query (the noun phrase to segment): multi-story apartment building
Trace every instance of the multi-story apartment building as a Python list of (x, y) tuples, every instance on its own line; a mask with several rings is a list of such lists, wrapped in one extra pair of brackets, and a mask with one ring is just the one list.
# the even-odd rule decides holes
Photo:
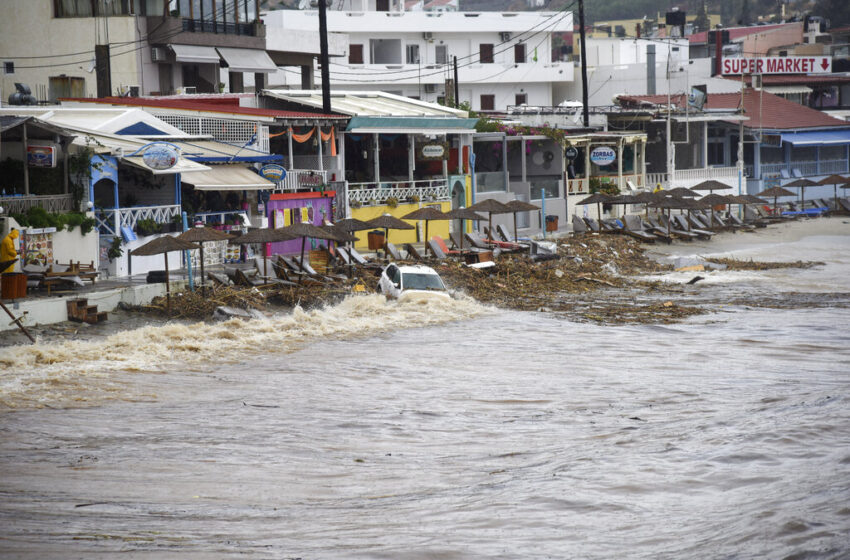
[(3, 69), (0, 83), (4, 100), (16, 90), (15, 83), (27, 84), (38, 101), (53, 101), (61, 97), (84, 97), (128, 94), (143, 95), (183, 92), (210, 93), (223, 90), (238, 92), (265, 84), (265, 76), (277, 70), (278, 63), (312, 67), (312, 59), (300, 52), (293, 56), (286, 49), (269, 53), (266, 48), (265, 28), (259, 18), (259, 0), (5, 0), (6, 17), (0, 19), (0, 60)]
[[(345, 4), (360, 11), (328, 10), (327, 17), (329, 32), (348, 35), (348, 46), (344, 57), (332, 58), (329, 67), (332, 90), (384, 91), (428, 101), (451, 102), (454, 96), (454, 60), (457, 59), (459, 100), (477, 111), (503, 111), (510, 105), (556, 105), (565, 99), (564, 90), (573, 80), (574, 66), (571, 61), (553, 60), (552, 34), (573, 31), (573, 20), (570, 12), (448, 12), (404, 11), (400, 2), (373, 0), (351, 1)], [(300, 31), (318, 29), (318, 12), (314, 10), (278, 10), (263, 15), (270, 41)], [(271, 85), (301, 87), (301, 77), (294, 71), (281, 71), (269, 77)]]

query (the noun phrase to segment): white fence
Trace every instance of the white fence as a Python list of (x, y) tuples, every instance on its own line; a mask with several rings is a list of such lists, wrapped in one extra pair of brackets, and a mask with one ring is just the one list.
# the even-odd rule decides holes
[(286, 191), (293, 192), (300, 188), (315, 188), (322, 184), (327, 184), (329, 171), (296, 169), (287, 171), (285, 179), (278, 182), (275, 191)]
[(737, 182), (738, 172), (737, 167), (707, 167), (709, 168), (678, 169), (674, 170), (673, 184), (668, 184), (668, 173), (646, 173), (646, 186), (653, 188), (660, 182), (665, 188), (682, 187), (690, 187), (707, 180), (714, 180), (734, 186)]
[(121, 227), (128, 227), (134, 230), (138, 221), (144, 219), (151, 219), (160, 224), (171, 222), (175, 216), (181, 215), (181, 207), (177, 205), (169, 205), (167, 206), (157, 206), (111, 209), (97, 209), (95, 215), (99, 231), (103, 234), (117, 236), (121, 234)]
[(50, 213), (61, 213), (79, 209), (74, 208), (74, 202), (73, 195), (68, 194), (66, 195), (38, 195), (24, 196), (0, 197), (0, 205), (6, 214), (15, 213), (26, 213), (30, 208), (37, 207), (43, 208)]
[(355, 206), (367, 204), (385, 204), (389, 198), (394, 198), (401, 202), (408, 200), (415, 200), (417, 196), (419, 201), (445, 201), (450, 199), (450, 191), (447, 182), (442, 180), (428, 180), (398, 183), (350, 183), (348, 187), (348, 206)]

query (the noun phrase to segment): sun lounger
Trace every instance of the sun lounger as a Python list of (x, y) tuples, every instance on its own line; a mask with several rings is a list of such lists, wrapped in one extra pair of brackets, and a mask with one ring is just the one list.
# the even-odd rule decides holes
[(649, 243), (653, 243), (659, 238), (652, 233), (644, 230), (643, 230), (639, 216), (633, 215), (626, 215), (624, 218), (622, 232), (643, 242)]
[(484, 250), (492, 250), (492, 247), (487, 244), (478, 235), (474, 233), (465, 233), (464, 237), (467, 242), (467, 245), (474, 248)]
[(223, 286), (229, 286), (233, 284), (227, 275), (221, 273), (209, 271), (207, 274), (207, 278), (211, 280), (216, 284)]
[(673, 215), (673, 222), (677, 225), (679, 230), (689, 231), (697, 235), (701, 239), (710, 239), (714, 234), (714, 232), (699, 228), (695, 228), (691, 226), (684, 215)]
[(840, 198), (837, 200), (839, 209), (843, 211), (844, 212), (850, 213), (850, 201), (846, 198)]
[(414, 245), (410, 243), (407, 243), (403, 246), (406, 252), (409, 259), (416, 261), (422, 261), (426, 259), (422, 256), (419, 252)]
[(572, 217), (572, 222), (573, 232), (577, 234), (586, 233), (590, 230), (589, 229), (583, 219), (579, 216), (574, 214)]
[(601, 229), (599, 223), (595, 219), (587, 217), (588, 218), (583, 218), (584, 222), (586, 225), (589, 231), (596, 233), (601, 233)]
[(434, 235), (431, 240), (435, 242), (435, 243), (441, 250), (446, 256), (456, 256), (462, 253), (458, 250), (450, 250), (447, 246), (444, 240), (439, 236)]
[(432, 239), (427, 242), (434, 258), (439, 261), (444, 260), (448, 257), (443, 251), (439, 244), (432, 238)]
[(398, 261), (402, 260), (401, 256), (397, 248), (392, 242), (387, 242), (383, 245), (386, 252), (391, 258), (394, 261)]

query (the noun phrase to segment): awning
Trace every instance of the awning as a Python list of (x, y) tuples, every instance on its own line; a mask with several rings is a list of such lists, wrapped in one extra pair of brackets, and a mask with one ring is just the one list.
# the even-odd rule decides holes
[(150, 167), (145, 164), (141, 156), (133, 156), (131, 157), (124, 157), (119, 160), (125, 162), (134, 166), (145, 170), (155, 175), (166, 175), (179, 173), (196, 172), (202, 172), (212, 168), (192, 161), (183, 157), (179, 158), (176, 165), (166, 170), (157, 170)]
[(181, 181), (193, 185), (196, 190), (272, 190), (276, 185), (244, 166), (236, 165), (218, 165), (213, 167), (208, 171), (186, 173), (181, 176)]
[(470, 134), (474, 132), (477, 119), (461, 118), (417, 117), (384, 117), (367, 116), (363, 117), (352, 117), (347, 127), (347, 132), (373, 134), (434, 134), (438, 135), (447, 134)]
[(770, 86), (763, 86), (764, 91), (769, 93), (778, 95), (785, 94), (800, 94), (811, 93), (813, 90), (809, 87), (805, 85), (772, 85)]
[(268, 73), (276, 72), (279, 69), (269, 56), (264, 50), (217, 47), (218, 52), (228, 65), (230, 71), (239, 72)]
[(786, 142), (799, 147), (850, 144), (850, 129), (844, 129), (842, 130), (828, 130), (782, 133), (781, 138), (782, 142)]
[(213, 47), (189, 45), (181, 45), (173, 44), (168, 46), (173, 51), (178, 62), (195, 63), (203, 63), (220, 64), (220, 59), (219, 55)]

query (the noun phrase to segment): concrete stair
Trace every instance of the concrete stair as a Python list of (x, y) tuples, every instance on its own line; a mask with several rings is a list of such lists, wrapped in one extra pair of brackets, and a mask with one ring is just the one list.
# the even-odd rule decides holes
[(88, 305), (88, 300), (82, 297), (77, 299), (72, 299), (67, 301), (68, 320), (78, 322), (85, 322), (91, 324), (95, 324), (108, 319), (108, 312), (98, 312), (97, 305)]

